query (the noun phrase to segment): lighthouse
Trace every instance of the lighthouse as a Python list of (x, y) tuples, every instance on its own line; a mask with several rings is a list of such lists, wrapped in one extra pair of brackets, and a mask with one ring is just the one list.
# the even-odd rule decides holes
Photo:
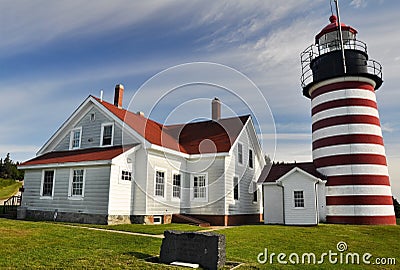
[(357, 39), (357, 30), (350, 26), (340, 23), (337, 16), (333, 15), (329, 18), (330, 23), (316, 35), (314, 44), (308, 47), (301, 55), (302, 74), (301, 79), (303, 95), (311, 100), (312, 132), (312, 147), (313, 161), (317, 171), (327, 176), (326, 193), (326, 210), (328, 223), (353, 224), (396, 224), (386, 158), (375, 93), (382, 85), (382, 66), (377, 62), (368, 58), (367, 44)]

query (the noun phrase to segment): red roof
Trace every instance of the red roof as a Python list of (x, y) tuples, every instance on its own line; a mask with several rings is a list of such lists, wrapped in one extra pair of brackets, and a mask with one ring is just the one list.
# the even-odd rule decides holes
[(102, 105), (113, 114), (132, 128), (150, 143), (188, 154), (213, 153), (220, 152), (228, 152), (240, 133), (248, 119), (249, 115), (244, 116), (221, 119), (217, 121), (212, 120), (167, 126), (156, 122), (138, 114), (133, 113), (127, 110), (119, 108), (112, 104), (94, 97)]
[(327, 177), (317, 171), (313, 163), (314, 162), (303, 162), (301, 163), (295, 163), (277, 164), (273, 164), (269, 166), (267, 165), (264, 167), (260, 175), (258, 182), (260, 184), (266, 182), (274, 182), (279, 179), (286, 174), (296, 167), (320, 179), (327, 179)]
[[(338, 30), (338, 26), (339, 26), (337, 19), (338, 18), (334, 15), (331, 15), (329, 19), (330, 23), (331, 24), (329, 24), (321, 30), (321, 32), (316, 35), (315, 40), (317, 44), (320, 37), (321, 38), (324, 34)], [(357, 34), (357, 30), (343, 23), (341, 23), (341, 27), (343, 31), (349, 31), (355, 34)]]
[(105, 147), (92, 148), (76, 150), (60, 151), (50, 152), (42, 155), (20, 164), (20, 166), (33, 165), (47, 164), (62, 163), (74, 162), (93, 161), (97, 161), (110, 160), (117, 156), (121, 154), (128, 149), (132, 148), (132, 145), (128, 147), (124, 146)]

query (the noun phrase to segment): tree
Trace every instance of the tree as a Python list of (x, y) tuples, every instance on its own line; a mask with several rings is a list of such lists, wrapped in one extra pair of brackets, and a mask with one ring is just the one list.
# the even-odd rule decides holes
[(11, 178), (12, 170), (12, 166), (13, 166), (12, 162), (10, 158), (10, 154), (8, 153), (7, 152), (6, 158), (5, 158), (3, 163), (4, 173), (4, 178)]
[(395, 214), (397, 218), (400, 218), (400, 204), (396, 198), (392, 197), (393, 201), (394, 208)]
[(8, 152), (4, 160), (0, 158), (0, 178), (10, 179), (17, 180), (23, 180), (24, 176), (24, 170), (20, 170), (16, 167), (20, 164), (17, 162), (13, 162), (11, 158), (9, 153)]

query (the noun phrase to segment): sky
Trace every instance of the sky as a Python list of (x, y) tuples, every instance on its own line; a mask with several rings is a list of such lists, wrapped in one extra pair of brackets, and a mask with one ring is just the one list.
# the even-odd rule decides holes
[[(152, 119), (162, 122), (182, 122), (210, 117), (209, 99), (218, 96), (223, 103), (222, 116), (251, 113), (256, 116), (264, 151), (276, 161), (311, 161), (311, 117), (310, 100), (302, 96), (300, 53), (313, 43), (315, 35), (327, 24), (331, 11), (330, 0), (288, 0), (283, 2), (274, 0), (246, 1), (89, 1), (16, 1), (0, 0), (0, 156), (10, 153), (13, 160), (23, 161), (31, 158), (82, 102), (90, 95), (99, 96), (102, 89), (106, 101), (112, 102), (114, 85), (121, 83), (125, 86), (124, 107), (134, 111), (145, 111)], [(341, 0), (340, 4), (341, 22), (358, 29), (358, 39), (367, 43), (369, 56), (382, 64), (384, 82), (382, 87), (376, 92), (387, 155), (393, 194), (400, 199), (400, 112), (399, 108), (400, 92), (396, 89), (400, 82), (400, 50), (400, 23), (398, 19), (399, 1), (389, 0)], [(198, 82), (207, 80), (208, 84), (176, 87), (190, 80)]]

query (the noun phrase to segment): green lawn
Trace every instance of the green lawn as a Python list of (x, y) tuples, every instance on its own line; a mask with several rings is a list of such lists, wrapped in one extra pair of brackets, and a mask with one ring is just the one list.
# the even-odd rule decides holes
[[(64, 226), (60, 224), (41, 222), (31, 222), (0, 219), (0, 269), (8, 268), (33, 269), (49, 269), (53, 268), (70, 269), (179, 269), (162, 265), (155, 265), (144, 262), (143, 258), (158, 255), (162, 239), (111, 233), (113, 232), (94, 231), (81, 228)], [(256, 256), (267, 248), (269, 253), (284, 253), (288, 255), (293, 252), (300, 254), (314, 252), (318, 257), (325, 252), (337, 252), (336, 244), (340, 241), (347, 242), (348, 250), (344, 252), (356, 252), (362, 255), (367, 252), (371, 253), (374, 257), (394, 257), (400, 265), (400, 226), (363, 226), (341, 225), (322, 225), (314, 227), (300, 227), (256, 225), (234, 227), (218, 231), (226, 235), (227, 257), (228, 261), (239, 261), (245, 263), (239, 269), (371, 269), (400, 269), (400, 267), (392, 265), (380, 268), (375, 265), (330, 265), (327, 257), (323, 265), (281, 265), (277, 263), (276, 256), (273, 264), (259, 264)], [(123, 225), (111, 226), (116, 230), (119, 226), (124, 230), (157, 234), (160, 230), (178, 228), (191, 230), (192, 226), (176, 224), (171, 225)]]
[(79, 224), (73, 224), (69, 223), (69, 225), (78, 226), (91, 227), (111, 230), (115, 230), (131, 232), (150, 234), (155, 235), (159, 234), (163, 234), (165, 230), (171, 230), (192, 231), (198, 231), (207, 229), (209, 228), (205, 227), (204, 228), (196, 226), (184, 224), (172, 224), (152, 225), (132, 224), (110, 225), (101, 225)]
[(133, 236), (62, 226), (55, 224), (40, 222), (31, 222), (0, 219), (0, 248), (1, 252), (0, 261), (0, 269), (8, 268), (31, 269), (138, 269), (164, 269), (165, 266), (153, 265), (145, 262), (141, 259), (158, 254), (162, 240), (148, 237)]
[(8, 198), (12, 196), (17, 193), (19, 189), (22, 185), (22, 183), (20, 182), (9, 179), (4, 179), (0, 178), (0, 200), (3, 200)]
[[(345, 269), (400, 269), (400, 226), (364, 226), (323, 224), (313, 227), (275, 226), (270, 225), (266, 226), (242, 226), (219, 231), (226, 235), (227, 247), (227, 257), (231, 260), (249, 262), (248, 267), (275, 269)], [(366, 252), (373, 254), (373, 258), (382, 257), (391, 258), (396, 257), (397, 266), (378, 267), (377, 265), (366, 265), (361, 263), (360, 265), (331, 265), (327, 256), (325, 259), (325, 263), (321, 265), (283, 265), (277, 264), (276, 255), (272, 264), (266, 263), (262, 265), (256, 262), (257, 254), (263, 252), (266, 247), (268, 250), (268, 254), (275, 253), (284, 253), (288, 256), (294, 252), (300, 254), (314, 252), (318, 261), (322, 253), (331, 251), (338, 252), (336, 245), (339, 241), (343, 241), (348, 245), (348, 250), (343, 253), (354, 252), (359, 253), (361, 257)]]

